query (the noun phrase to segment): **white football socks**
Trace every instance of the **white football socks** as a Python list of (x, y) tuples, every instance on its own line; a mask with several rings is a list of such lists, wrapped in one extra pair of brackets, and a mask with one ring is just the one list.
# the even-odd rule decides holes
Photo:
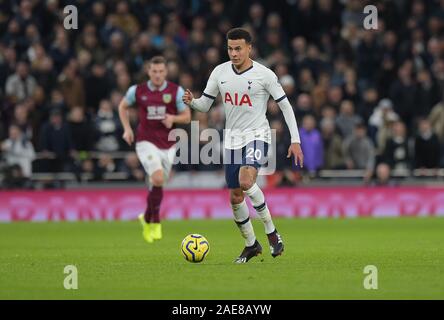
[(257, 213), (261, 219), (264, 225), (266, 235), (272, 233), (275, 229), (274, 223), (273, 223), (270, 212), (265, 202), (265, 197), (262, 191), (256, 183), (250, 188), (244, 192), (249, 196), (253, 206), (256, 210)]
[(255, 243), (256, 239), (253, 228), (252, 224), (249, 217), (249, 210), (245, 200), (245, 198), (241, 203), (232, 205), (232, 208), (235, 219), (235, 221), (239, 228), (242, 236), (245, 240), (246, 246), (251, 246)]

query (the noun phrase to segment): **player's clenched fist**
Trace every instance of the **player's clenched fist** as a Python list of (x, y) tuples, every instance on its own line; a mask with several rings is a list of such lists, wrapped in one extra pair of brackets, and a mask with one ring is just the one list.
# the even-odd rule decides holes
[(175, 116), (171, 114), (165, 114), (165, 119), (164, 119), (161, 121), (164, 126), (169, 129), (171, 129), (174, 123), (174, 120)]
[(128, 145), (131, 145), (134, 141), (134, 134), (132, 130), (130, 128), (129, 130), (125, 130), (123, 135), (123, 139), (126, 141)]
[(182, 98), (183, 102), (187, 105), (190, 105), (192, 100), (193, 100), (194, 97), (192, 93), (189, 89), (187, 89), (184, 94)]

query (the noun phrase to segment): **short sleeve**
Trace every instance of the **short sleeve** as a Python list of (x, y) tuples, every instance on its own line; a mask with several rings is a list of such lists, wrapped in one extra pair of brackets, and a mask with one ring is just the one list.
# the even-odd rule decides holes
[(266, 80), (266, 88), (267, 90), (276, 102), (279, 102), (286, 98), (286, 95), (281, 85), (278, 80), (277, 75), (276, 77), (275, 73), (270, 70), (270, 72)]
[(203, 95), (214, 100), (217, 96), (219, 93), (218, 81), (217, 76), (217, 69), (215, 68), (208, 79), (206, 87), (203, 93)]
[(127, 102), (129, 105), (133, 105), (136, 101), (136, 85), (132, 85), (127, 91), (125, 95), (125, 98)]
[(184, 111), (186, 109), (186, 105), (185, 104), (182, 100), (182, 98), (184, 94), (184, 89), (180, 86), (179, 86), (177, 91), (176, 98), (176, 106), (179, 113)]

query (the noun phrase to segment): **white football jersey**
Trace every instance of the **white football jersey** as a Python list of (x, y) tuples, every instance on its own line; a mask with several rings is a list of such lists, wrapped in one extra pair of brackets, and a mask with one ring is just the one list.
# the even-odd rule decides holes
[(258, 62), (254, 61), (251, 67), (239, 73), (234, 67), (230, 60), (217, 66), (213, 71), (210, 76), (205, 89), (203, 95), (214, 100), (220, 92), (225, 110), (226, 124), (224, 143), (226, 149), (238, 149), (243, 147), (250, 142), (254, 140), (261, 140), (271, 144), (271, 132), (269, 123), (266, 117), (267, 105), (270, 94), (277, 103), (286, 97), (285, 92), (278, 81), (277, 77), (273, 71)]

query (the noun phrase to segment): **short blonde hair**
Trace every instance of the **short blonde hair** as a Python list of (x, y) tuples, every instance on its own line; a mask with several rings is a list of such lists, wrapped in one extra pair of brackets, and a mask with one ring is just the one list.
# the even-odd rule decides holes
[(155, 56), (151, 58), (148, 62), (148, 67), (152, 66), (150, 65), (153, 64), (162, 64), (166, 65), (167, 63), (166, 59), (162, 56)]

